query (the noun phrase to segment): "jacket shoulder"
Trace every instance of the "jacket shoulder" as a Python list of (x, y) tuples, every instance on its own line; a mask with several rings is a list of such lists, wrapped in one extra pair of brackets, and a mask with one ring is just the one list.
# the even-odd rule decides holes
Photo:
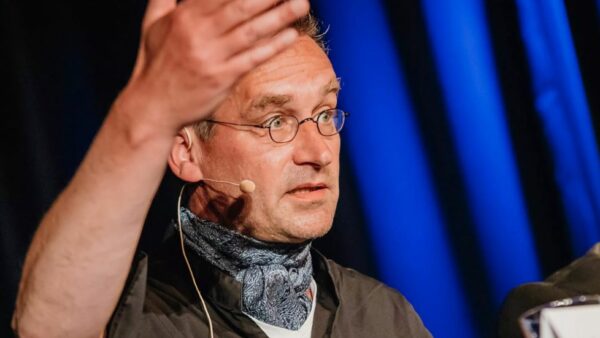
[[(174, 274), (173, 270), (174, 264), (167, 265), (163, 260), (152, 259), (144, 253), (138, 253), (134, 261), (126, 284), (119, 301), (105, 332), (106, 337), (113, 338), (162, 337), (175, 335), (184, 336), (194, 336), (193, 332), (206, 332), (208, 327), (205, 321), (205, 315), (195, 305), (195, 299), (190, 299), (189, 295), (181, 291), (180, 287), (167, 278)], [(157, 274), (166, 278), (156, 278)]]
[(377, 336), (396, 337), (431, 337), (431, 335), (410, 303), (401, 293), (377, 280), (352, 269), (344, 267), (329, 259), (325, 260), (337, 293), (339, 301), (337, 324), (347, 325)]

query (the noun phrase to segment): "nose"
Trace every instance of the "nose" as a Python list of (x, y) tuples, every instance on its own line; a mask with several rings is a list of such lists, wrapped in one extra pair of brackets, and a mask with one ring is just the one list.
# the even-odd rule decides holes
[(334, 154), (333, 155), (332, 147), (334, 142), (338, 142), (339, 135), (328, 136), (324, 136), (319, 133), (316, 123), (302, 123), (299, 127), (298, 133), (293, 141), (295, 146), (294, 155), (294, 162), (298, 165), (310, 165), (316, 169), (319, 169), (328, 165), (332, 162)]

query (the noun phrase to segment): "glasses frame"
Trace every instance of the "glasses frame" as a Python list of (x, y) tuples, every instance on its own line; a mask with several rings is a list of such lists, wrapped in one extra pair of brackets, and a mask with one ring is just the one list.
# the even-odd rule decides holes
[[(315, 123), (319, 132), (323, 136), (332, 136), (338, 134), (342, 130), (345, 123), (345, 119), (350, 115), (349, 113), (337, 108), (330, 109), (324, 110), (319, 113), (314, 117), (310, 117), (300, 120), (294, 115), (285, 115), (294, 118), (297, 122), (297, 126), (295, 130), (294, 134), (289, 140), (285, 141), (276, 141), (273, 137), (271, 128), (271, 124), (275, 121), (273, 118), (262, 124), (248, 124), (228, 122), (224, 121), (212, 120), (204, 120), (207, 122), (224, 125), (252, 127), (256, 128), (267, 129), (269, 130), (269, 135), (272, 141), (276, 143), (288, 143), (294, 140), (297, 135), (301, 125), (307, 121), (311, 121)], [(341, 125), (338, 130), (336, 127), (336, 132), (331, 134), (326, 134), (322, 132), (319, 126), (318, 119), (325, 113), (332, 111), (337, 111), (343, 118)]]

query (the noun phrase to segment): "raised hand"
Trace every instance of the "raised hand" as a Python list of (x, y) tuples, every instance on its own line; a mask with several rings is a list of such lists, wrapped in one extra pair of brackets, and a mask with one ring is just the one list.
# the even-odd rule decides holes
[(187, 0), (178, 4), (173, 0), (150, 0), (142, 26), (142, 38), (135, 68), (130, 81), (122, 95), (136, 103), (128, 106), (136, 121), (162, 128), (173, 134), (184, 125), (206, 118), (227, 95), (233, 84), (248, 71), (270, 58), (293, 43), (298, 33), (289, 25), (308, 13), (309, 6), (306, 0), (275, 1), (271, 0)]
[(188, 0), (178, 3), (174, 0), (150, 0), (143, 23), (139, 55), (130, 81), (118, 97), (73, 179), (56, 200), (40, 224), (29, 249), (23, 270), (12, 326), (20, 337), (98, 337), (108, 321), (122, 292), (148, 209), (164, 173), (166, 159), (173, 143), (173, 137), (182, 126), (207, 117), (227, 95), (234, 83), (247, 72), (294, 42), (297, 33), (287, 26), (308, 13), (307, 0), (293, 0), (282, 2), (271, 0)]

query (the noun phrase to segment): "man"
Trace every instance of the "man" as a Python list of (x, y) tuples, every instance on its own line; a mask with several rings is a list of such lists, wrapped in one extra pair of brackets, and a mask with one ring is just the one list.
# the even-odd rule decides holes
[(528, 283), (515, 288), (507, 297), (502, 307), (499, 324), (499, 336), (502, 338), (516, 337), (523, 337), (518, 321), (520, 316), (528, 310), (553, 301), (583, 295), (600, 295), (600, 242), (591, 248), (585, 255), (577, 259), (567, 266), (555, 272), (543, 282)]
[[(340, 140), (338, 133), (346, 115), (336, 107), (339, 85), (331, 64), (317, 41), (317, 32), (309, 17), (307, 0), (292, 0), (280, 3), (272, 0), (188, 0), (178, 4), (173, 0), (151, 0), (146, 11), (139, 55), (131, 79), (114, 104), (76, 175), (42, 220), (26, 259), (13, 322), (14, 330), (23, 337), (97, 337), (103, 335), (112, 337), (217, 336), (235, 337), (382, 336), (426, 337), (430, 335), (403, 296), (378, 282), (341, 267), (310, 250), (310, 240), (325, 234), (330, 228), (337, 201)], [(166, 159), (172, 172), (186, 182), (203, 182), (189, 188), (189, 206), (178, 211), (179, 221), (172, 226), (182, 235), (166, 241), (155, 257), (139, 257), (131, 264), (146, 213), (162, 176)], [(257, 188), (252, 193), (243, 193), (231, 183), (251, 179)]]

